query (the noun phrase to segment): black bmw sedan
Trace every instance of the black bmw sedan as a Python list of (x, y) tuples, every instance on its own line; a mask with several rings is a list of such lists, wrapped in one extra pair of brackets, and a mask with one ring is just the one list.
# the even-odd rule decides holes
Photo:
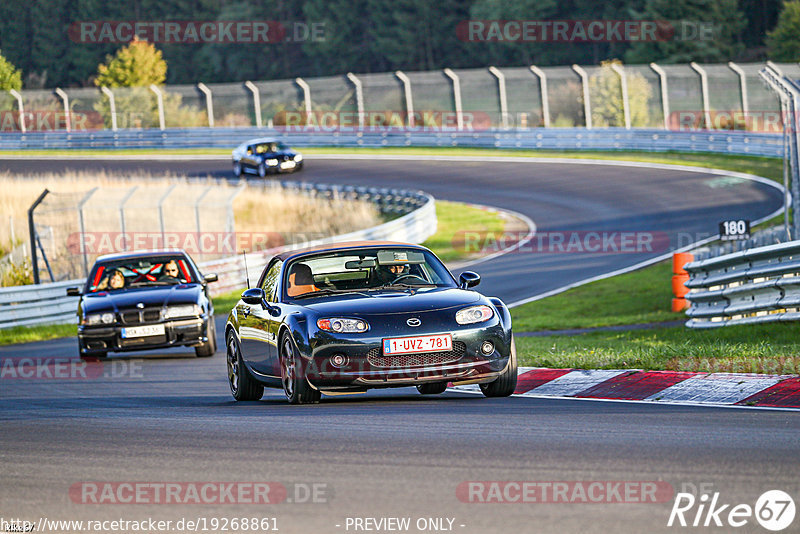
[(232, 151), (233, 169), (234, 176), (239, 177), (245, 173), (255, 174), (262, 178), (270, 174), (300, 171), (303, 167), (303, 155), (274, 138), (262, 138), (248, 141), (240, 145)]
[(500, 298), (484, 296), (472, 289), (481, 279), (476, 273), (464, 272), (458, 282), (438, 258), (424, 246), (379, 241), (339, 244), (286, 252), (274, 257), (265, 267), (256, 287), (247, 289), (229, 315), (225, 332), (229, 386), (236, 400), (260, 400), (265, 387), (282, 388), (290, 404), (318, 402), (322, 393), (360, 392), (372, 388), (416, 386), (421, 394), (440, 394), (451, 384), (478, 384), (486, 397), (508, 396), (514, 392), (517, 380), (517, 364), (509, 311)]
[(213, 317), (214, 309), (208, 290), (208, 284), (217, 280), (217, 274), (202, 275), (189, 255), (181, 250), (157, 251), (114, 254), (98, 257), (83, 288), (73, 287), (67, 289), (67, 294), (80, 297), (77, 310), (79, 352), (82, 358), (89, 356), (103, 358), (111, 351), (131, 351), (179, 346), (193, 346), (198, 357), (211, 357), (216, 350), (215, 329)]

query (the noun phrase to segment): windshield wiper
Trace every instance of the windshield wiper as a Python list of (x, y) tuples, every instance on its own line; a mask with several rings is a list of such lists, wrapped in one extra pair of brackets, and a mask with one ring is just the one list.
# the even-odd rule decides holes
[(411, 289), (415, 289), (425, 287), (436, 287), (438, 284), (430, 283), (411, 284), (403, 283), (388, 283), (375, 289), (388, 289), (392, 288)]
[(316, 291), (301, 294), (292, 298), (296, 299), (300, 299), (310, 297), (322, 296), (334, 294), (344, 294), (353, 293), (360, 294), (366, 296), (370, 296), (358, 290), (334, 289), (326, 288), (324, 289), (320, 289)]

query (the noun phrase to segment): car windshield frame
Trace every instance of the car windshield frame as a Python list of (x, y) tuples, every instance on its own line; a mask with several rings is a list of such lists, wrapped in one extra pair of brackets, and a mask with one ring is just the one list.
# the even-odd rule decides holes
[[(280, 283), (281, 302), (301, 302), (308, 298), (334, 296), (340, 294), (361, 294), (365, 296), (378, 291), (404, 291), (435, 288), (459, 288), (458, 283), (450, 271), (433, 252), (421, 248), (398, 246), (373, 246), (360, 248), (326, 250), (302, 255), (288, 259), (283, 265)], [(327, 261), (334, 270), (312, 272), (315, 290), (292, 294), (290, 279), (294, 266), (299, 263), (319, 267)], [(389, 265), (402, 265), (407, 265), (408, 270), (404, 274), (409, 276), (394, 284), (389, 280), (377, 278), (379, 268), (387, 269)], [(338, 270), (337, 262), (356, 261), (360, 258), (365, 259), (375, 259), (375, 265)], [(394, 254), (399, 252), (398, 260), (391, 263), (382, 263), (378, 261), (378, 251), (390, 251)], [(352, 274), (352, 277), (339, 278), (339, 275)], [(403, 253), (409, 253), (405, 256), (407, 263), (402, 261)], [(389, 274), (385, 270), (382, 275)]]
[[(104, 292), (112, 293), (129, 289), (161, 287), (182, 284), (201, 283), (201, 276), (193, 263), (186, 255), (177, 253), (167, 253), (156, 256), (143, 256), (113, 259), (97, 262), (93, 265), (84, 287), (84, 294), (96, 294)], [(126, 284), (121, 288), (110, 288), (110, 281), (111, 273), (121, 268)], [(179, 269), (179, 278), (167, 277), (164, 272), (164, 267), (172, 260), (177, 261)]]

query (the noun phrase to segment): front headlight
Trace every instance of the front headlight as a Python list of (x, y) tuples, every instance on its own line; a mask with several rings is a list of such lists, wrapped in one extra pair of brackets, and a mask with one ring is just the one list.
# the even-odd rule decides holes
[(494, 312), (491, 307), (484, 305), (480, 305), (476, 306), (472, 306), (458, 311), (455, 316), (457, 323), (463, 325), (484, 322), (490, 319), (494, 316)]
[(272, 166), (277, 166), (278, 164), (278, 160), (274, 158), (272, 158), (266, 160), (267, 165)]
[(317, 326), (322, 330), (340, 333), (352, 333), (365, 332), (369, 327), (365, 321), (357, 319), (339, 318), (331, 318), (327, 319), (319, 319), (317, 322)]
[(296, 154), (294, 157), (294, 161), (297, 162), (301, 162), (303, 161), (303, 157), (302, 154)]
[(163, 313), (164, 319), (170, 319), (182, 317), (188, 317), (199, 316), (201, 313), (200, 307), (196, 304), (186, 304), (182, 305), (167, 306)]
[(115, 314), (108, 312), (100, 314), (92, 314), (86, 315), (83, 319), (82, 324), (87, 325), (110, 324), (115, 321)]

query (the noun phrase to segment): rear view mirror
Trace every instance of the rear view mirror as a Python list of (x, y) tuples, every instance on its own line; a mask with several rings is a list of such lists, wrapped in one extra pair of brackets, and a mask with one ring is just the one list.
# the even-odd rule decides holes
[(260, 288), (252, 288), (244, 291), (241, 296), (242, 300), (247, 304), (255, 305), (260, 304), (264, 301), (265, 297), (265, 292)]
[(70, 287), (66, 289), (66, 292), (67, 296), (81, 296), (81, 293), (80, 288), (76, 287)]
[(208, 273), (210, 274), (205, 274), (203, 278), (206, 283), (218, 282), (218, 275), (215, 273)]
[(374, 268), (377, 264), (375, 258), (367, 258), (360, 260), (353, 260), (345, 262), (345, 269), (355, 269)]
[(474, 272), (470, 271), (464, 271), (459, 278), (459, 284), (462, 289), (466, 289), (477, 286), (480, 282), (480, 275)]

